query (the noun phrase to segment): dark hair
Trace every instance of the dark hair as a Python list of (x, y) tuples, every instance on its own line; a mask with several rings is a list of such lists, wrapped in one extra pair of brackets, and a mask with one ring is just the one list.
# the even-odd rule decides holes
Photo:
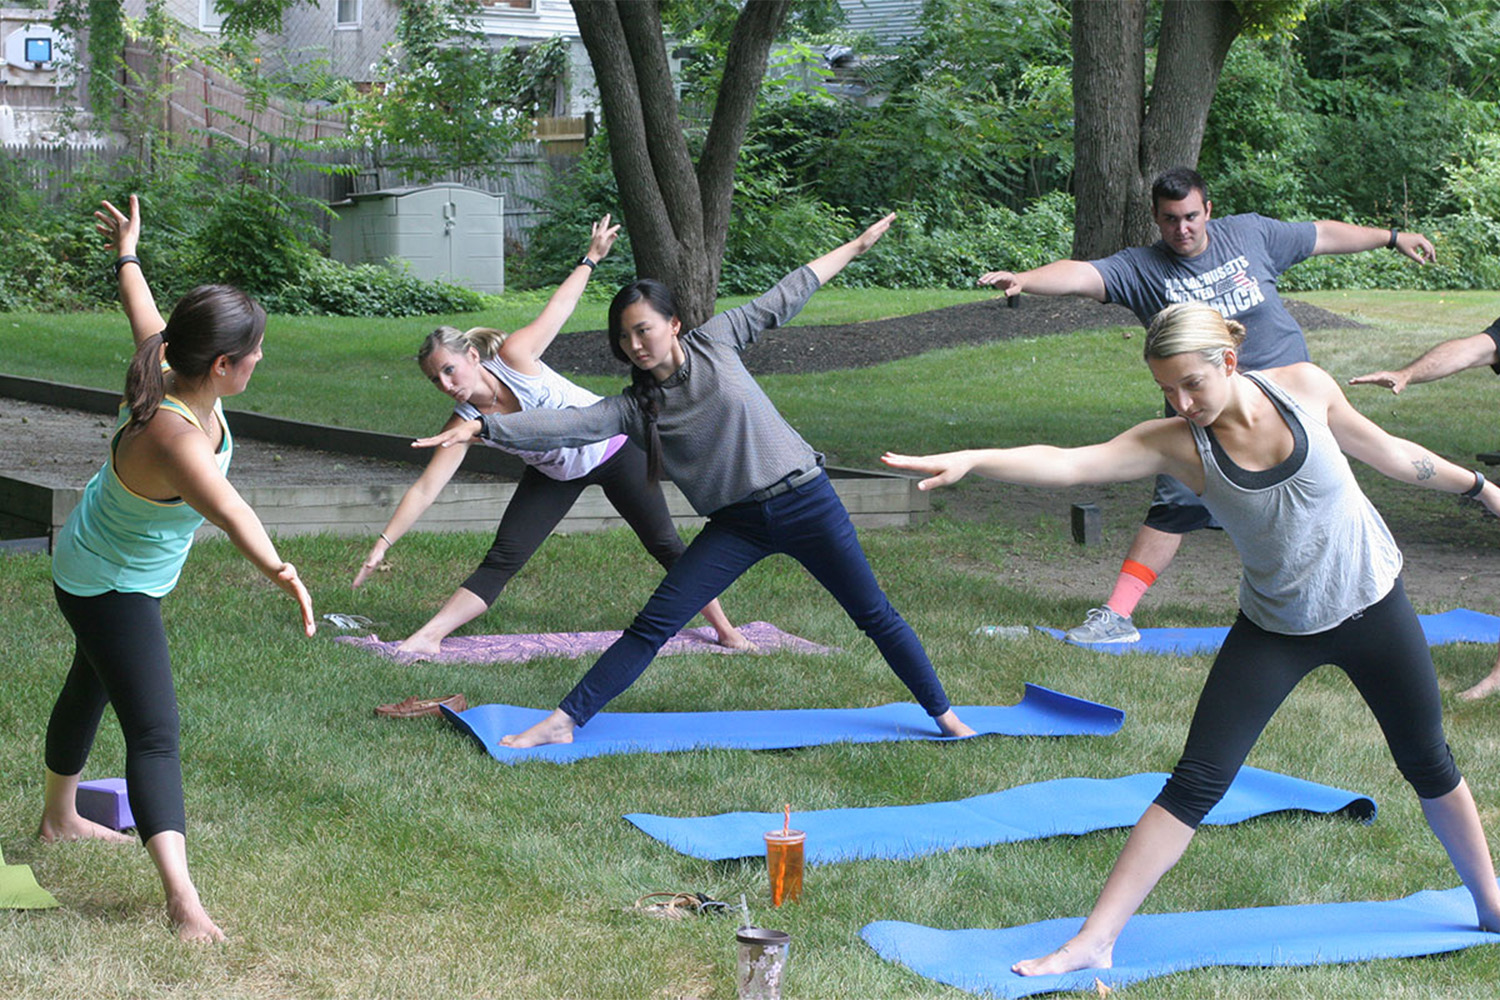
[(1153, 182), (1151, 190), (1153, 213), (1161, 200), (1177, 201), (1187, 198), (1192, 191), (1197, 190), (1206, 204), (1210, 200), (1204, 179), (1196, 170), (1188, 167), (1176, 167), (1159, 174)]
[(134, 423), (145, 424), (153, 418), (166, 392), (160, 363), (162, 343), (166, 345), (165, 359), (175, 373), (190, 383), (206, 378), (215, 359), (222, 355), (236, 362), (254, 352), (263, 338), (266, 322), (265, 310), (243, 291), (228, 285), (203, 285), (190, 290), (175, 306), (164, 331), (145, 339), (138, 348), (127, 371), (125, 395)]
[(632, 384), (624, 391), (639, 407), (645, 420), (647, 441), (648, 481), (655, 484), (662, 476), (661, 442), (657, 424), (664, 393), (654, 376), (634, 365), (621, 344), (622, 325), (621, 316), (625, 308), (639, 302), (645, 302), (661, 317), (671, 319), (677, 316), (674, 297), (668, 285), (655, 279), (643, 278), (628, 283), (613, 297), (608, 310), (608, 334), (610, 350), (616, 358), (632, 367)]

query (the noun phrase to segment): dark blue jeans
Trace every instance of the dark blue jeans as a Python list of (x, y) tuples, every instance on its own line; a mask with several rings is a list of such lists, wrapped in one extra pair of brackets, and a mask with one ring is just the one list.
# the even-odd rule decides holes
[(887, 600), (868, 563), (847, 512), (825, 474), (761, 503), (747, 500), (710, 513), (707, 525), (693, 541), (622, 636), (605, 652), (559, 706), (580, 726), (626, 689), (642, 674), (663, 644), (701, 609), (758, 561), (779, 552), (799, 561), (836, 599), (859, 628), (874, 641), (890, 667), (929, 714), (938, 717), (950, 708), (949, 700), (916, 634)]

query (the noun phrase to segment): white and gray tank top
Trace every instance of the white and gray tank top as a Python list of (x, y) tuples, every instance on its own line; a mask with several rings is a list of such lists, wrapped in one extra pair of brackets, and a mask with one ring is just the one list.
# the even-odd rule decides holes
[(1189, 423), (1205, 471), (1204, 504), (1229, 534), (1241, 557), (1240, 608), (1251, 621), (1267, 631), (1291, 635), (1308, 635), (1328, 630), (1387, 596), (1402, 569), (1402, 555), (1382, 518), (1358, 486), (1346, 458), (1326, 422), (1304, 410), (1292, 396), (1264, 374), (1243, 373), (1271, 399), (1294, 436), (1292, 455), (1267, 471), (1249, 471), (1236, 466), (1209, 429)]

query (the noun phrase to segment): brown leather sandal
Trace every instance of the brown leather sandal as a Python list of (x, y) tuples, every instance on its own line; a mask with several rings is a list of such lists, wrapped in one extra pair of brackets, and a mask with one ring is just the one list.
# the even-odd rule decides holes
[(379, 716), (390, 718), (415, 718), (442, 714), (439, 706), (444, 706), (455, 712), (461, 712), (467, 709), (466, 697), (462, 694), (454, 694), (440, 698), (422, 699), (414, 695), (398, 703), (379, 705), (373, 711)]

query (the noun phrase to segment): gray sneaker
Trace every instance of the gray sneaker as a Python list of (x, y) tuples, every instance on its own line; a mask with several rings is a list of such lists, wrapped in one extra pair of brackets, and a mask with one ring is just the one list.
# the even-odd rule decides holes
[(1068, 641), (1084, 644), (1129, 643), (1136, 642), (1141, 638), (1130, 617), (1121, 615), (1106, 605), (1088, 610), (1084, 623), (1067, 631), (1064, 636)]

